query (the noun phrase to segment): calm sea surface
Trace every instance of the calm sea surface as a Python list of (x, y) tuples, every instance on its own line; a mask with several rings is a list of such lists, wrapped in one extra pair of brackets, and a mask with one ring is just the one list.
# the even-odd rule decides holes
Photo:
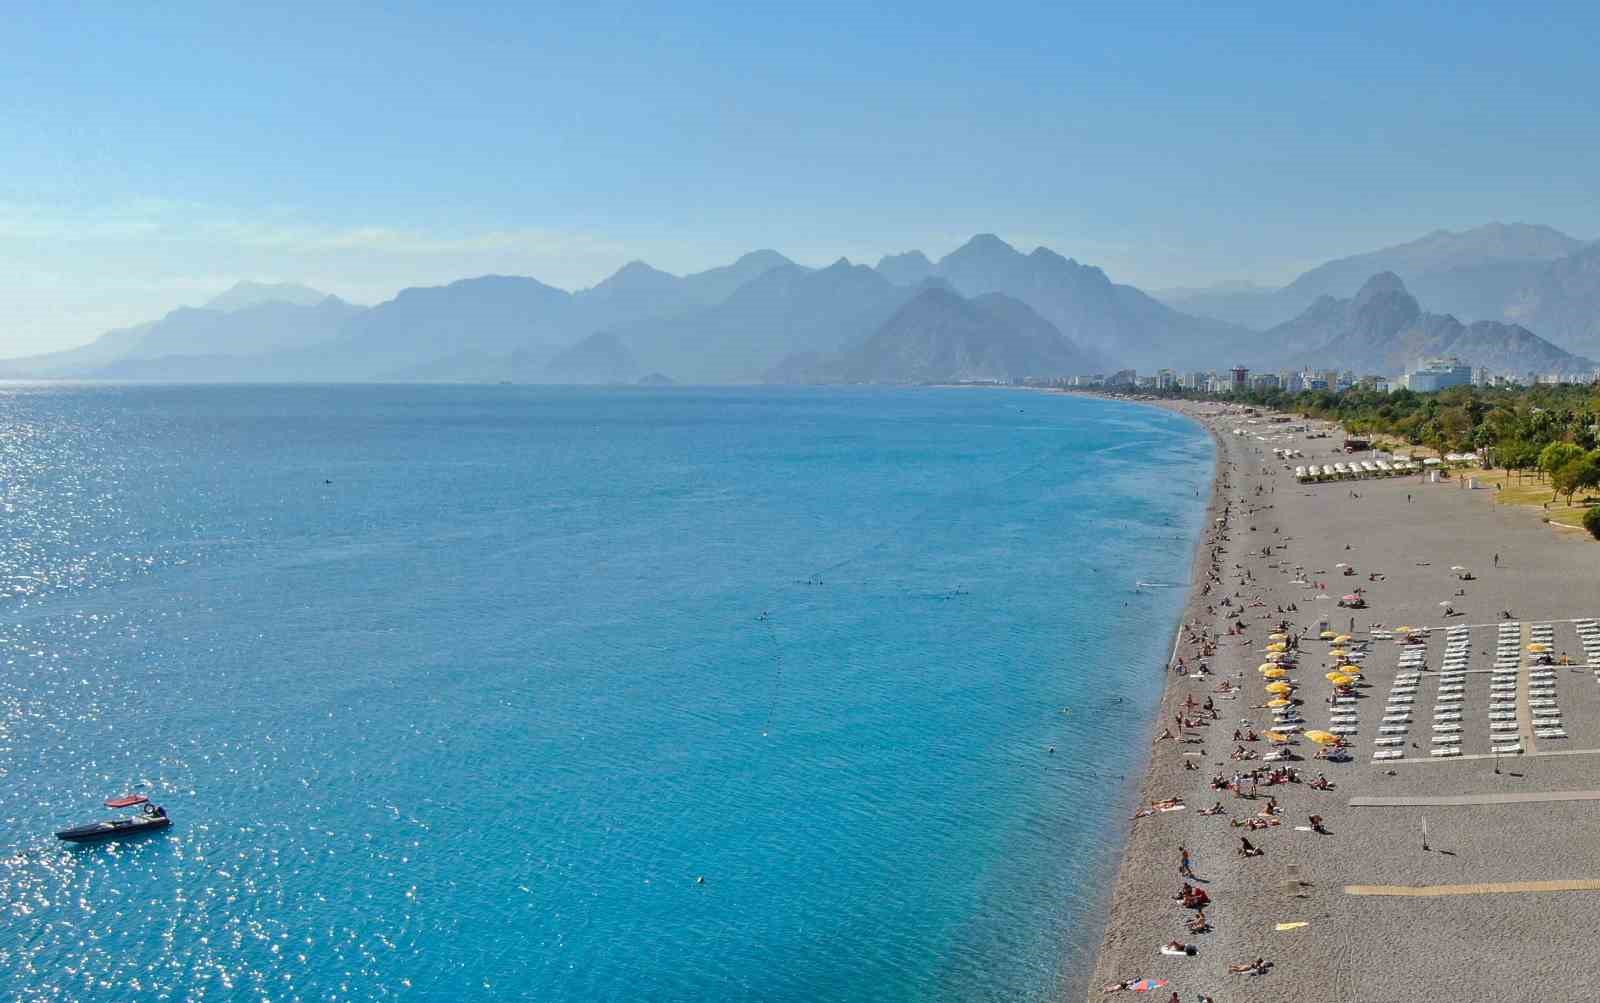
[[(6, 999), (322, 999), (801, 1000), (1052, 999), (1083, 967), (1128, 773), (1136, 768), (1183, 591), (1133, 586), (1186, 581), (1213, 448), (1197, 427), (1161, 412), (1088, 399), (997, 391), (559, 390), (512, 387), (10, 387), (0, 387), (0, 993)], [(119, 845), (67, 848), (52, 831), (108, 814), (99, 801), (136, 788), (170, 808), (172, 831)]]

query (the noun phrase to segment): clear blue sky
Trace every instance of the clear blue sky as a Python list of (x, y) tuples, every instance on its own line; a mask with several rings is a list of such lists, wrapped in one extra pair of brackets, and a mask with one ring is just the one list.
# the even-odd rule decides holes
[(810, 264), (920, 247), (937, 257), (977, 231), (994, 231), (1027, 249), (1041, 242), (1147, 288), (1245, 277), (1276, 283), (1323, 259), (1491, 220), (1544, 222), (1586, 239), (1600, 237), (1600, 3), (1471, 10), (1462, 5), (952, 4), (667, 4), (632, 6), (587, 2), (513, 9), (435, 3), (407, 9), (143, 10), (17, 4), (7, 11), (0, 91), (0, 293), (13, 305), (0, 356), (61, 346), (214, 294), (239, 278), (302, 280), (361, 301), (485, 271), (530, 274), (565, 287), (588, 285), (635, 256), (672, 271), (699, 269), (766, 245)]

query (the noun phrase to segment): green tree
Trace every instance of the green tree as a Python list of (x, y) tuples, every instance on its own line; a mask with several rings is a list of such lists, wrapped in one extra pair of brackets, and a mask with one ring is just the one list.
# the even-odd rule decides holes
[(1567, 504), (1571, 505), (1574, 494), (1579, 490), (1600, 485), (1600, 464), (1592, 455), (1582, 454), (1559, 466), (1552, 475), (1552, 485), (1556, 492), (1567, 495)]
[(1600, 506), (1594, 506), (1586, 510), (1582, 517), (1582, 526), (1589, 531), (1594, 538), (1600, 539)]
[(1539, 470), (1552, 477), (1561, 468), (1585, 455), (1583, 448), (1570, 443), (1554, 442), (1545, 447), (1540, 453), (1537, 465)]

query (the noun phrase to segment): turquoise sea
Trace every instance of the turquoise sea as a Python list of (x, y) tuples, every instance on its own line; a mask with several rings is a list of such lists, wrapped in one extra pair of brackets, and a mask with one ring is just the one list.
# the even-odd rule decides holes
[[(0, 998), (23, 999), (1053, 1000), (1083, 972), (1133, 771), (1137, 770), (1184, 590), (1134, 585), (1186, 582), (1211, 471), (1212, 444), (1196, 426), (1164, 412), (1099, 400), (995, 390), (553, 389), (517, 387), (0, 386)], [(172, 831), (117, 845), (66, 847), (52, 831), (107, 814), (100, 800), (134, 788), (152, 793), (176, 819)]]

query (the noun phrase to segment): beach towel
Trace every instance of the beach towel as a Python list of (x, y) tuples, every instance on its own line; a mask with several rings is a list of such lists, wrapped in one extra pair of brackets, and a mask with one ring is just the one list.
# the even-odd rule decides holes
[(1276, 924), (1274, 929), (1278, 932), (1286, 932), (1306, 927), (1310, 924), (1305, 921), (1297, 921), (1295, 922), (1281, 922)]

